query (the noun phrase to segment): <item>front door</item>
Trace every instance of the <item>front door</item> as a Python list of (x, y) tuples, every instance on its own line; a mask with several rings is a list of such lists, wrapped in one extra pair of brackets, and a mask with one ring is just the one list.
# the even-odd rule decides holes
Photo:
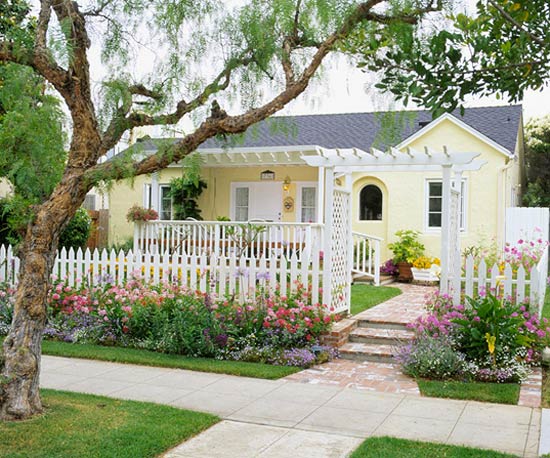
[(260, 220), (276, 222), (281, 221), (283, 196), (282, 183), (278, 182), (245, 182), (241, 183), (232, 183), (231, 197), (232, 203), (232, 219), (238, 221)]

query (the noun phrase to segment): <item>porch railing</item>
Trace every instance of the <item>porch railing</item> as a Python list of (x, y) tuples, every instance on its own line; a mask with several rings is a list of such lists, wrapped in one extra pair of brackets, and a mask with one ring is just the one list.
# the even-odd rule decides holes
[(134, 251), (153, 254), (160, 253), (199, 255), (203, 254), (221, 256), (253, 257), (257, 258), (261, 257), (284, 256), (289, 259), (295, 254), (300, 261), (306, 253), (309, 259), (320, 255), (322, 244), (323, 224), (268, 222), (182, 221), (152, 221), (135, 223), (134, 232)]
[(356, 232), (352, 232), (353, 241), (352, 264), (352, 272), (372, 278), (374, 284), (378, 286), (380, 283), (380, 242), (384, 239)]

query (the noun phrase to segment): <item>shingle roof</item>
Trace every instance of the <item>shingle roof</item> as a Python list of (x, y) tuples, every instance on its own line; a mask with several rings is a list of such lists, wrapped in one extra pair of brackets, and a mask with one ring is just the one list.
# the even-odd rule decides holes
[[(240, 138), (236, 140), (231, 138), (227, 141), (211, 139), (201, 145), (201, 148), (217, 148), (225, 146), (253, 147), (317, 145), (329, 148), (339, 148), (356, 147), (362, 149), (373, 147), (383, 148), (385, 146), (398, 144), (421, 129), (433, 120), (429, 111), (417, 111), (328, 114), (274, 117), (254, 125)], [(521, 105), (482, 107), (467, 108), (463, 116), (457, 110), (451, 114), (513, 153), (515, 149), (522, 109)], [(154, 149), (154, 140), (144, 140), (146, 149)], [(395, 122), (387, 122), (389, 118), (398, 120)]]

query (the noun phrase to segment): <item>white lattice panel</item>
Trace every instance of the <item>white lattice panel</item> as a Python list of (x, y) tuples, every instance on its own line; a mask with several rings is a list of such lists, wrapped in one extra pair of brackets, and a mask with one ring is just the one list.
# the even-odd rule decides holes
[(332, 230), (332, 249), (331, 276), (332, 280), (331, 285), (331, 306), (338, 312), (348, 311), (350, 300), (347, 285), (349, 278), (349, 273), (351, 268), (349, 252), (349, 241), (351, 236), (350, 213), (350, 193), (340, 190), (334, 190)]

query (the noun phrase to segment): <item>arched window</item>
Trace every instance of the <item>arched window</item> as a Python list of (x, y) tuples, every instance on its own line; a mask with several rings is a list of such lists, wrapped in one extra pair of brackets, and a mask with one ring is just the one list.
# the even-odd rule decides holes
[(382, 201), (383, 203), (382, 191), (375, 185), (368, 185), (363, 187), (359, 195), (360, 206), (359, 219), (368, 221), (377, 220), (382, 220)]

